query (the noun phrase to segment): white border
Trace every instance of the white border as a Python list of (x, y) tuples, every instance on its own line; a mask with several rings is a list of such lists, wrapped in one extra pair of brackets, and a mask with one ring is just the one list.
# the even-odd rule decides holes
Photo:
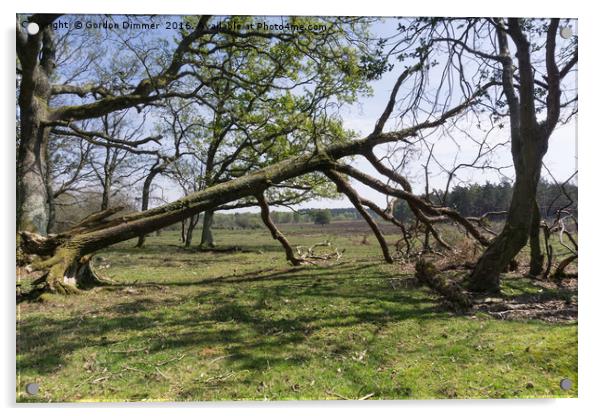
[[(118, 412), (149, 415), (214, 413), (246, 415), (328, 413), (339, 411), (352, 415), (365, 415), (367, 411), (391, 414), (416, 412), (441, 413), (447, 415), (507, 415), (511, 413), (544, 413), (548, 416), (571, 413), (589, 413), (600, 404), (600, 333), (599, 308), (602, 292), (600, 269), (601, 248), (600, 233), (600, 161), (600, 100), (602, 96), (600, 77), (601, 30), (600, 17), (590, 2), (546, 1), (507, 0), (499, 2), (438, 0), (402, 2), (398, 1), (301, 0), (293, 3), (273, 0), (195, 2), (182, 0), (160, 1), (93, 0), (68, 1), (64, 0), (38, 1), (26, 0), (16, 1), (4, 0), (2, 4), (3, 33), (2, 70), (0, 97), (2, 122), (1, 181), (2, 255), (3, 312), (2, 371), (0, 382), (1, 405), (9, 409), (7, 413), (62, 415), (80, 414), (95, 415), (107, 411), (107, 407), (119, 407)], [(15, 405), (15, 358), (14, 283), (15, 183), (14, 108), (15, 16), (17, 12), (196, 14), (200, 13), (277, 15), (284, 14), (331, 15), (477, 16), (579, 17), (580, 52), (579, 73), (580, 95), (579, 133), (580, 239), (582, 251), (580, 260), (579, 373), (579, 399), (541, 400), (467, 400), (463, 401), (335, 402), (218, 403), (103, 405), (67, 405), (48, 407)]]

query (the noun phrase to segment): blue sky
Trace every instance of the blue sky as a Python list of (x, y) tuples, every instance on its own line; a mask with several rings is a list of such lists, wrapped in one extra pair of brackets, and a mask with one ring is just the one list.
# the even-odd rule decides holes
[[(383, 111), (393, 86), (402, 69), (397, 67), (392, 71), (387, 73), (379, 80), (372, 83), (373, 96), (363, 97), (354, 105), (345, 107), (341, 113), (345, 126), (358, 132), (361, 137), (368, 135), (374, 127), (376, 121)], [(568, 124), (558, 126), (550, 138), (549, 147), (544, 162), (556, 179), (561, 182), (570, 177), (575, 171), (576, 166), (577, 124), (575, 117)], [(471, 161), (475, 157), (477, 148), (468, 141), (457, 138), (460, 148), (449, 138), (435, 136), (428, 139), (431, 143), (435, 143), (434, 154), (441, 163), (449, 168), (458, 163)], [(424, 190), (425, 184), (423, 173), (427, 155), (425, 154), (415, 160), (408, 166), (409, 178), (416, 193), (420, 193)], [(501, 177), (497, 172), (465, 169), (458, 173), (459, 180), (479, 183), (500, 181)], [(513, 179), (512, 159), (509, 146), (498, 148), (494, 153), (495, 163), (499, 166), (511, 166), (501, 172), (506, 176)], [(431, 163), (429, 182), (430, 188), (444, 188), (448, 176), (439, 168)], [(384, 206), (386, 202), (386, 197), (368, 187), (354, 181), (354, 186), (362, 195)], [(388, 19), (374, 28), (376, 32), (386, 35), (394, 33), (397, 24), (394, 19)], [(495, 132), (488, 140), (491, 144), (508, 140), (510, 130), (506, 127)], [(362, 158), (358, 158), (353, 164), (360, 169), (383, 180), (370, 164)], [(350, 207), (351, 205), (347, 199), (328, 201), (328, 207)], [(324, 201), (312, 201), (302, 205), (305, 207), (319, 207), (324, 205)], [(381, 148), (376, 154), (384, 155), (387, 151)], [(542, 177), (551, 179), (544, 168)], [(391, 128), (395, 121), (393, 117), (387, 125)], [(569, 83), (576, 82), (576, 78), (570, 75)], [(482, 133), (468, 127), (477, 136)], [(572, 24), (574, 33), (576, 33), (576, 21)]]
[[(385, 73), (382, 78), (372, 83), (373, 95), (362, 97), (354, 104), (344, 106), (340, 111), (345, 127), (356, 131), (359, 137), (363, 137), (370, 133), (388, 101), (391, 90), (399, 74), (404, 68), (398, 64), (392, 71)], [(549, 149), (544, 161), (557, 180), (563, 181), (575, 172), (576, 132), (576, 118), (564, 126), (559, 125), (550, 140)], [(433, 155), (440, 164), (451, 169), (454, 163), (467, 162), (473, 159), (477, 148), (471, 142), (460, 137), (450, 137), (430, 136), (427, 141), (435, 145)], [(415, 156), (407, 167), (407, 175), (416, 193), (422, 193), (424, 189), (423, 165), (427, 155), (423, 153)], [(498, 172), (475, 170), (461, 170), (454, 185), (462, 181), (484, 183), (485, 181), (498, 182), (502, 177)], [(510, 150), (508, 146), (496, 149), (493, 161), (497, 166), (511, 166), (501, 172), (507, 177), (513, 178)], [(373, 35), (386, 37), (396, 33), (398, 21), (393, 18), (387, 18), (380, 22), (372, 26)], [(429, 183), (431, 188), (444, 188), (448, 176), (439, 167), (432, 163), (429, 170)], [(347, 199), (341, 198), (336, 200), (316, 200), (301, 205), (300, 207), (351, 207)], [(362, 195), (384, 206), (386, 197), (361, 184), (353, 184)], [(165, 195), (170, 201), (181, 196), (181, 192), (176, 185), (165, 180), (158, 181), (165, 189)], [(378, 178), (378, 174), (364, 158), (358, 158), (352, 163), (358, 168)], [(508, 140), (508, 128), (503, 128), (492, 134), (488, 140), (491, 144)], [(399, 120), (395, 118), (395, 111), (385, 129), (394, 129)], [(163, 37), (174, 32), (164, 30), (154, 32), (151, 36)], [(466, 129), (476, 137), (483, 134), (467, 124)], [(89, 20), (105, 20), (100, 16), (88, 16)], [(383, 148), (377, 150), (377, 154), (383, 155), (388, 151)], [(400, 151), (392, 156), (399, 158), (403, 156)], [(118, 22), (124, 19), (117, 17)], [(543, 177), (547, 176), (544, 170)]]

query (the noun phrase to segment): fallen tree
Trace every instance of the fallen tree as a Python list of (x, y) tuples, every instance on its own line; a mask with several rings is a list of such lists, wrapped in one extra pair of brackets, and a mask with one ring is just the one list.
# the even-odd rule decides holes
[[(436, 206), (407, 190), (409, 182), (397, 173), (390, 170), (372, 157), (374, 148), (379, 145), (408, 140), (423, 130), (436, 128), (460, 114), (476, 102), (493, 83), (491, 82), (480, 87), (466, 100), (435, 117), (401, 130), (383, 133), (382, 129), (391, 112), (396, 99), (397, 87), (393, 90), (388, 105), (372, 133), (365, 138), (323, 147), (319, 146), (306, 154), (299, 155), (187, 196), (171, 203), (145, 211), (116, 216), (120, 209), (115, 208), (92, 215), (73, 228), (63, 233), (45, 236), (26, 231), (19, 233), (18, 257), (24, 263), (28, 263), (31, 270), (43, 272), (43, 276), (37, 281), (42, 290), (66, 294), (78, 292), (78, 287), (89, 286), (90, 282), (99, 279), (89, 274), (94, 272), (89, 266), (91, 255), (102, 248), (152, 232), (206, 211), (217, 210), (229, 203), (246, 198), (259, 198), (261, 205), (263, 192), (272, 186), (287, 180), (313, 172), (323, 172), (339, 185), (339, 190), (352, 198), (352, 202), (362, 204), (361, 200), (340, 174), (346, 174), (380, 192), (406, 200), (421, 222), (434, 230), (433, 224), (442, 218), (447, 218), (465, 228), (467, 232), (483, 245), (488, 245), (489, 241), (473, 223), (451, 208)], [(344, 159), (350, 156), (364, 156), (385, 176), (403, 188), (401, 189), (385, 184), (344, 163)], [(420, 64), (405, 70), (398, 79), (398, 84), (422, 68)], [(372, 227), (377, 237), (378, 227)], [(435, 238), (441, 238), (434, 232)], [(387, 252), (383, 249), (387, 261)]]
[(447, 303), (455, 310), (464, 311), (470, 309), (473, 305), (473, 301), (470, 296), (460, 285), (453, 281), (448, 279), (441, 275), (442, 270), (440, 270), (430, 261), (424, 258), (420, 258), (417, 262), (415, 267), (416, 271), (416, 277), (419, 282), (429, 287), (438, 294), (444, 298)]
[[(454, 249), (440, 233), (439, 223), (452, 221), (487, 249), (472, 269), (469, 285), (473, 291), (499, 291), (499, 276), (531, 238), (531, 270), (540, 273), (543, 259), (539, 239), (539, 217), (534, 214), (534, 196), (549, 138), (561, 118), (561, 111), (576, 102), (577, 97), (562, 103), (563, 80), (577, 65), (577, 42), (557, 49), (558, 18), (534, 28), (519, 19), (482, 19), (484, 30), (473, 18), (461, 36), (448, 37), (453, 20), (418, 19), (411, 24), (418, 30), (401, 30), (399, 60), (411, 59), (413, 64), (398, 77), (384, 111), (371, 134), (361, 139), (351, 140), (345, 135), (329, 142), (323, 138), (333, 134), (329, 129), (317, 130), (317, 119), (308, 120), (307, 139), (303, 146), (284, 153), (293, 157), (266, 166), (254, 163), (248, 168), (231, 170), (223, 182), (212, 182), (204, 189), (171, 203), (141, 212), (118, 215), (119, 209), (106, 210), (89, 217), (68, 231), (45, 236), (44, 178), (45, 160), (38, 153), (47, 147), (49, 129), (70, 129), (78, 134), (98, 136), (80, 129), (74, 123), (132, 107), (143, 108), (176, 97), (186, 100), (201, 99), (200, 91), (205, 81), (187, 67), (207, 64), (206, 60), (189, 62), (188, 57), (199, 55), (197, 45), (207, 45), (214, 32), (205, 28), (210, 16), (202, 16), (194, 30), (183, 35), (155, 75), (143, 77), (117, 95), (95, 86), (77, 87), (66, 84), (54, 85), (50, 83), (56, 58), (51, 24), (57, 15), (38, 15), (31, 18), (41, 26), (40, 34), (30, 36), (19, 30), (16, 38), (21, 86), (19, 101), (21, 121), (18, 161), (18, 262), (43, 275), (35, 282), (44, 290), (67, 294), (100, 281), (89, 264), (94, 252), (121, 241), (140, 236), (204, 213), (210, 218), (212, 212), (251, 203), (262, 207), (262, 218), (272, 234), (282, 245), (290, 262), (298, 263), (289, 242), (270, 219), (269, 204), (263, 195), (293, 179), (311, 174), (332, 182), (340, 193), (346, 195), (371, 228), (380, 245), (386, 262), (394, 260), (378, 225), (366, 208), (398, 227), (406, 243), (406, 253), (412, 249), (404, 223), (391, 215), (391, 207), (382, 209), (373, 202), (361, 197), (351, 185), (350, 178), (382, 194), (406, 201), (417, 222), (412, 229), (425, 233), (423, 251), (431, 249), (428, 241), (431, 236), (445, 251)], [(428, 198), (428, 161), (425, 170), (427, 188), (424, 197), (415, 193), (407, 179), (376, 156), (375, 147), (386, 144), (405, 143), (410, 148), (447, 122), (469, 112), (475, 106), (474, 113), (485, 112), (492, 118), (492, 127), (502, 119), (509, 119), (512, 153), (516, 179), (505, 226), (499, 235), (486, 228), (484, 219), (465, 217), (442, 201), (436, 204)], [(445, 79), (449, 71), (459, 71), (463, 87), (460, 95), (439, 88), (431, 96), (426, 89), (429, 69), (436, 63), (427, 57), (436, 49), (436, 45), (446, 45), (450, 61), (467, 53), (478, 59), (476, 65), (448, 65), (441, 79)], [(384, 179), (386, 183), (349, 165), (348, 157), (364, 157)], [(76, 105), (48, 106), (53, 94), (95, 98)], [(287, 35), (252, 33), (239, 34), (226, 32), (242, 42), (249, 36), (268, 37), (288, 44), (296, 39)], [(402, 109), (397, 122), (415, 124), (397, 131), (383, 132), (394, 108)], [(288, 141), (289, 127), (302, 122), (293, 119), (281, 121), (279, 130), (268, 135)], [(387, 53), (367, 60), (382, 75)], [(531, 32), (541, 29), (546, 47), (529, 41)], [(546, 77), (536, 77), (541, 71), (532, 71), (540, 60), (545, 63)], [(122, 145), (122, 141), (113, 137), (101, 137), (113, 146)], [(501, 87), (503, 93), (494, 90), (492, 95), (481, 99), (490, 87)], [(570, 257), (561, 263), (560, 274), (574, 260)], [(469, 46), (476, 38), (488, 39), (476, 47)], [(265, 121), (257, 129), (271, 129), (273, 122)], [(546, 110), (546, 120), (536, 117), (540, 110)], [(456, 172), (455, 168), (449, 172), (448, 188)], [(227, 159), (244, 159), (235, 151)], [(509, 54), (515, 47), (517, 53), (516, 60)], [(489, 71), (494, 66), (500, 72), (492, 75)], [(443, 103), (437, 98), (441, 95), (448, 96)], [(470, 68), (478, 77), (467, 76)], [(247, 136), (251, 146), (257, 144)], [(216, 45), (208, 54), (219, 50)]]

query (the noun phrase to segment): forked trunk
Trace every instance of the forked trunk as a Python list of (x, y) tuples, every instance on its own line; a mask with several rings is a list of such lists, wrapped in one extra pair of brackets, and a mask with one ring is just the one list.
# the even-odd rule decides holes
[(536, 208), (536, 192), (545, 149), (534, 149), (535, 146), (529, 146), (530, 149), (523, 149), (521, 157), (524, 164), (515, 165), (516, 179), (513, 189), (512, 198), (505, 225), (502, 231), (494, 240), (481, 256), (469, 278), (469, 288), (476, 292), (499, 292), (500, 286), (500, 275), (509, 264), (527, 243), (532, 230), (533, 214)]
[(192, 242), (193, 235), (194, 229), (195, 229), (198, 222), (199, 215), (198, 214), (196, 215), (191, 217), (188, 222), (188, 226), (186, 230), (185, 241), (185, 247), (190, 247)]

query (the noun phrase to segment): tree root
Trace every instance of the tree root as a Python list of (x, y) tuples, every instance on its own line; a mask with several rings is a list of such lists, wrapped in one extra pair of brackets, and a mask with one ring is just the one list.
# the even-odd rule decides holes
[(44, 293), (52, 293), (64, 295), (78, 294), (83, 290), (90, 289), (94, 287), (110, 285), (114, 282), (110, 279), (98, 275), (94, 269), (92, 263), (92, 255), (77, 257), (77, 251), (65, 248), (60, 248), (54, 256), (49, 259), (32, 264), (31, 269), (38, 271), (45, 271), (43, 275), (32, 283), (34, 287), (30, 292), (19, 295), (23, 299), (36, 299)]

